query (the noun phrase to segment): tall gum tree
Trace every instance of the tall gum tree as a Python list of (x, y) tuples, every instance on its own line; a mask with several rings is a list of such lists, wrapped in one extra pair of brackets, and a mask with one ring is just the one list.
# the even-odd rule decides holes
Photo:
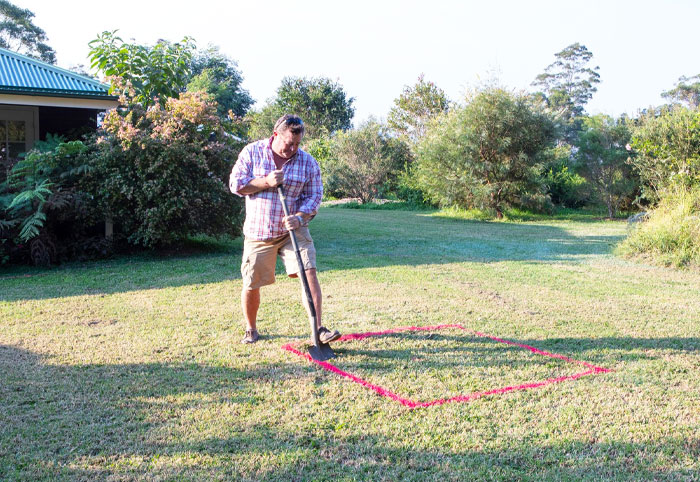
[(538, 75), (532, 85), (541, 88), (549, 107), (563, 125), (565, 139), (570, 142), (575, 140), (575, 133), (579, 126), (576, 119), (583, 115), (585, 106), (597, 90), (596, 84), (600, 83), (599, 67), (590, 67), (589, 64), (593, 57), (592, 53), (583, 45), (577, 42), (568, 46), (555, 54), (555, 61), (545, 68), (544, 72)]
[(56, 55), (54, 50), (46, 43), (47, 37), (44, 31), (33, 23), (34, 13), (27, 9), (23, 9), (5, 0), (0, 0), (0, 47), (52, 64), (56, 63)]

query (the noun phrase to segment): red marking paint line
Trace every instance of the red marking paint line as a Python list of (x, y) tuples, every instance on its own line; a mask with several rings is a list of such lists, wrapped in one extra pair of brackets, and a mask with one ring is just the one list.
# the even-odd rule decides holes
[[(289, 343), (282, 346), (282, 348), (317, 364), (327, 370), (349, 379), (383, 396), (394, 400), (409, 408), (426, 407), (440, 405), (453, 402), (469, 402), (485, 396), (500, 394), (520, 390), (525, 390), (576, 379), (593, 374), (610, 372), (612, 370), (593, 365), (589, 363), (572, 359), (563, 355), (552, 353), (527, 345), (503, 339), (471, 330), (472, 334), (498, 342), (526, 349), (538, 355), (560, 359), (569, 363), (585, 366), (588, 370), (571, 375), (551, 378), (542, 381), (504, 387), (447, 398), (421, 402), (404, 398), (399, 395), (343, 370), (329, 363), (315, 360), (307, 353), (302, 352), (294, 346), (300, 343)], [(353, 340), (359, 340), (367, 338), (410, 331), (432, 331), (450, 328), (466, 330), (464, 326), (457, 324), (443, 324), (445, 325), (425, 326), (419, 327), (415, 326), (403, 327), (376, 332), (368, 332), (344, 335), (336, 341), (338, 342)]]

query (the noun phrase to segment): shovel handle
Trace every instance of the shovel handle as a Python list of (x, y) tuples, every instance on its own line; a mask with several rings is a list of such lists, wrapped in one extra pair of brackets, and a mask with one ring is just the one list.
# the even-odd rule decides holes
[[(320, 343), (318, 335), (317, 320), (316, 310), (301, 256), (294, 230), (290, 230), (289, 233), (296, 256), (299, 269), (299, 277), (301, 280), (311, 316), (311, 326), (314, 345), (318, 347)], [(290, 215), (285, 196), (284, 190), (282, 185), (278, 185), (277, 188), (279, 196), (286, 217)]]

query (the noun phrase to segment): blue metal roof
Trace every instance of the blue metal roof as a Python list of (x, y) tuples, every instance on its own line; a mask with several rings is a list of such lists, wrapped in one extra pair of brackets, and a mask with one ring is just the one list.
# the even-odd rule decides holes
[(116, 97), (108, 94), (109, 86), (89, 78), (32, 58), (4, 49), (0, 47), (0, 93), (32, 95), (41, 95), (59, 97), (70, 97), (116, 99)]

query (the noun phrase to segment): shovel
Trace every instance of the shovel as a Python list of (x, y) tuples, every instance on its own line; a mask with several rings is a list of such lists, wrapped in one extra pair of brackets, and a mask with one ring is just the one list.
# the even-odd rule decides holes
[[(297, 260), (299, 269), (299, 275), (304, 291), (311, 316), (311, 325), (313, 346), (309, 347), (309, 354), (314, 360), (323, 361), (336, 357), (336, 355), (328, 344), (320, 343), (317, 325), (317, 316), (315, 307), (306, 275), (294, 230), (289, 230), (290, 236)], [(278, 194), (284, 210), (285, 216), (290, 216), (289, 211), (286, 203), (286, 199), (282, 185), (278, 185)]]

